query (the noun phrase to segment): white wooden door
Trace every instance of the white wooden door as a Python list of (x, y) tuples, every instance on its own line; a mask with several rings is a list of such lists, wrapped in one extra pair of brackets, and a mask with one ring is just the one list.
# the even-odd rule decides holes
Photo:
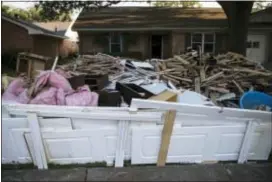
[(263, 63), (265, 61), (265, 57), (266, 41), (266, 36), (264, 35), (259, 35), (249, 34), (247, 40), (247, 57), (251, 60), (258, 63)]

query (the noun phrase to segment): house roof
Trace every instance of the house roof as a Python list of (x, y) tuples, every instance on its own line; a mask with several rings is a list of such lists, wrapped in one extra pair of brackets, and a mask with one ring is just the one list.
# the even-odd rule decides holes
[(263, 10), (259, 11), (258, 11), (254, 13), (252, 13), (251, 18), (250, 22), (251, 21), (253, 23), (272, 23), (272, 7), (270, 7)]
[[(213, 30), (227, 28), (228, 26), (227, 18), (222, 8), (184, 8), (162, 7), (109, 7), (111, 8), (93, 9), (87, 9), (83, 10), (73, 25), (73, 30), (78, 31), (117, 31), (158, 30), (168, 30), (179, 29), (188, 30), (192, 29), (196, 30), (201, 29)], [(272, 29), (272, 8), (267, 8), (267, 9), (252, 14), (251, 16), (249, 29)]]
[(2, 18), (4, 20), (22, 27), (28, 30), (28, 33), (31, 35), (41, 35), (53, 37), (58, 38), (65, 39), (68, 37), (60, 35), (59, 35), (52, 31), (48, 30), (36, 25), (31, 22), (26, 21), (19, 19), (14, 18), (6, 15), (2, 13), (1, 19)]
[(54, 32), (59, 35), (65, 36), (65, 34), (71, 23), (72, 22), (64, 22), (58, 21), (55, 21), (51, 22), (34, 22), (34, 24), (43, 28)]
[(200, 28), (211, 27), (222, 27), (227, 25), (226, 16), (221, 8), (183, 8), (161, 7), (112, 7), (108, 8), (104, 8), (96, 10), (92, 9), (87, 9), (82, 11), (75, 23), (72, 29), (79, 31), (89, 30), (93, 31), (100, 30), (141, 30), (160, 29), (191, 28), (202, 27)]

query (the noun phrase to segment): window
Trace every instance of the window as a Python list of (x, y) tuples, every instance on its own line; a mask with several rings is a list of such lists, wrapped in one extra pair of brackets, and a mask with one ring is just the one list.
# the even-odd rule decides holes
[(215, 34), (211, 33), (196, 33), (191, 35), (191, 41), (192, 49), (197, 50), (199, 50), (199, 47), (201, 47), (202, 52), (207, 53), (213, 53), (215, 48)]
[(110, 53), (118, 53), (122, 52), (122, 38), (121, 34), (117, 33), (111, 33), (109, 39), (109, 47)]
[(254, 45), (251, 47), (255, 48), (259, 48), (260, 46), (260, 42), (256, 41), (255, 40), (252, 44)]

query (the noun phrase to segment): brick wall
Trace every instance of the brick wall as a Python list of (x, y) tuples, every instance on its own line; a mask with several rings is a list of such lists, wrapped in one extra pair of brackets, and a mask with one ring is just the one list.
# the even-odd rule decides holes
[(2, 24), (1, 45), (2, 53), (9, 51), (14, 51), (12, 50), (18, 51), (16, 50), (25, 51), (31, 51), (33, 46), (32, 43), (32, 37), (28, 35), (28, 31), (25, 29), (19, 26), (2, 19)]

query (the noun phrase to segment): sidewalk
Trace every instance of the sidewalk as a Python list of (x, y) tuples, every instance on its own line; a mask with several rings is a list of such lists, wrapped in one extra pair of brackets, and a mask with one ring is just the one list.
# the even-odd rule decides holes
[(272, 163), (266, 164), (212, 164), (186, 165), (182, 165), (162, 167), (145, 167), (147, 166), (139, 167), (115, 168), (82, 168), (68, 169), (36, 170), (2, 170), (2, 181), (6, 182), (11, 181), (268, 181), (272, 181)]

